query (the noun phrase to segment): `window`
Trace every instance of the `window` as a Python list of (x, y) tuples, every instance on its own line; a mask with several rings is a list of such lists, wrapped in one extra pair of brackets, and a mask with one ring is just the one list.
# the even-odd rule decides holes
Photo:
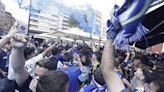
[(56, 20), (55, 19), (51, 19), (52, 22), (56, 22)]
[(63, 20), (63, 22), (68, 22), (68, 20)]
[(34, 28), (39, 27), (37, 25), (29, 24), (30, 27), (36, 27)]
[(32, 22), (38, 23), (38, 20), (30, 19), (31, 23)]
[(32, 14), (29, 16), (36, 18), (40, 17), (39, 16), (34, 14)]
[(49, 29), (52, 31), (54, 31), (58, 29), (52, 28)]
[(40, 15), (40, 19), (45, 20), (45, 17), (41, 16)]
[(53, 17), (57, 17), (57, 15), (52, 14), (51, 16)]

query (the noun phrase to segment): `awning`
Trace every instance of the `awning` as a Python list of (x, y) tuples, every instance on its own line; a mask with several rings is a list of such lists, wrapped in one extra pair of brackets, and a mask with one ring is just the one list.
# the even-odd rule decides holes
[[(54, 38), (58, 38), (59, 37), (64, 39), (65, 37), (66, 39), (79, 40), (90, 41), (91, 40), (90, 35), (90, 34), (83, 31), (77, 28), (71, 28), (73, 29), (65, 30), (56, 31), (49, 33), (45, 33), (37, 35), (39, 37), (43, 37)], [(99, 37), (94, 35), (92, 35), (93, 42), (94, 41), (98, 41), (99, 39)]]
[(141, 41), (139, 41), (136, 43), (136, 47), (143, 49), (144, 49), (150, 46), (156, 45), (156, 44), (164, 42), (164, 5), (159, 8), (147, 14), (144, 19), (143, 24), (144, 26), (151, 30), (151, 32), (144, 37), (143, 37)]

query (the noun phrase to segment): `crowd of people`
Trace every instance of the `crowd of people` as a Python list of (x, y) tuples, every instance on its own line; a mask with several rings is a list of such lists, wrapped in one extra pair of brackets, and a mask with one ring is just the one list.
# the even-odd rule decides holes
[(127, 52), (119, 50), (114, 49), (112, 42), (114, 36), (108, 35), (108, 38), (104, 47), (92, 45), (92, 47), (88, 46), (85, 42), (81, 45), (64, 45), (57, 40), (50, 44), (42, 43), (35, 42), (34, 40), (30, 39), (26, 35), (19, 33), (16, 25), (14, 25), (8, 34), (0, 40), (0, 75), (0, 92), (47, 92), (164, 92), (164, 58), (164, 54), (142, 53), (134, 52)]
[(63, 42), (59, 39), (50, 44), (37, 42), (33, 39), (29, 38), (27, 35), (20, 33), (19, 26), (14, 24), (8, 34), (1, 39), (0, 42), (0, 92), (63, 92), (164, 92), (164, 54), (144, 53), (135, 52), (135, 48), (133, 51), (128, 51), (125, 47), (125, 51), (121, 50), (115, 49), (113, 45), (113, 42), (118, 34), (122, 29), (122, 25), (121, 25), (117, 15), (118, 11), (116, 6), (116, 11), (113, 11), (110, 19), (107, 24), (108, 28), (107, 33), (107, 39), (104, 46), (105, 47), (95, 46), (96, 45), (88, 46), (84, 41), (83, 44), (65, 45), (61, 43)]

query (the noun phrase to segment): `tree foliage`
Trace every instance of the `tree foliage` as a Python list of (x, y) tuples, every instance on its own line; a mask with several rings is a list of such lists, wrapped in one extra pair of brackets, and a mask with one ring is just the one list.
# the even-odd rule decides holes
[(73, 28), (74, 27), (79, 27), (79, 22), (73, 17), (75, 16), (70, 16), (69, 21), (68, 20), (69, 27)]

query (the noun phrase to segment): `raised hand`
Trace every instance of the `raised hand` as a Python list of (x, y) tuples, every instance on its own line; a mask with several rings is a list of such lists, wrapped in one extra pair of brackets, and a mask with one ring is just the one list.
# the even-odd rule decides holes
[(14, 35), (11, 40), (11, 45), (16, 48), (21, 48), (25, 46), (28, 40), (28, 37), (26, 35), (17, 33), (17, 34)]
[(18, 28), (17, 23), (14, 23), (14, 24), (11, 28), (8, 34), (7, 33), (7, 37), (11, 38), (11, 36), (12, 38), (17, 31), (18, 33)]
[(11, 28), (8, 34), (1, 39), (0, 42), (0, 48), (2, 48), (9, 40), (10, 42), (10, 39), (14, 36), (17, 31), (18, 33), (18, 29), (15, 23)]
[(108, 26), (107, 34), (107, 38), (110, 39), (114, 39), (118, 33), (121, 29), (121, 25), (118, 17), (116, 14), (118, 10), (118, 8), (116, 5), (113, 10), (111, 12), (111, 19), (107, 21), (107, 28)]
[(29, 88), (33, 91), (31, 92), (36, 92), (36, 89), (38, 81), (35, 77), (31, 82)]

